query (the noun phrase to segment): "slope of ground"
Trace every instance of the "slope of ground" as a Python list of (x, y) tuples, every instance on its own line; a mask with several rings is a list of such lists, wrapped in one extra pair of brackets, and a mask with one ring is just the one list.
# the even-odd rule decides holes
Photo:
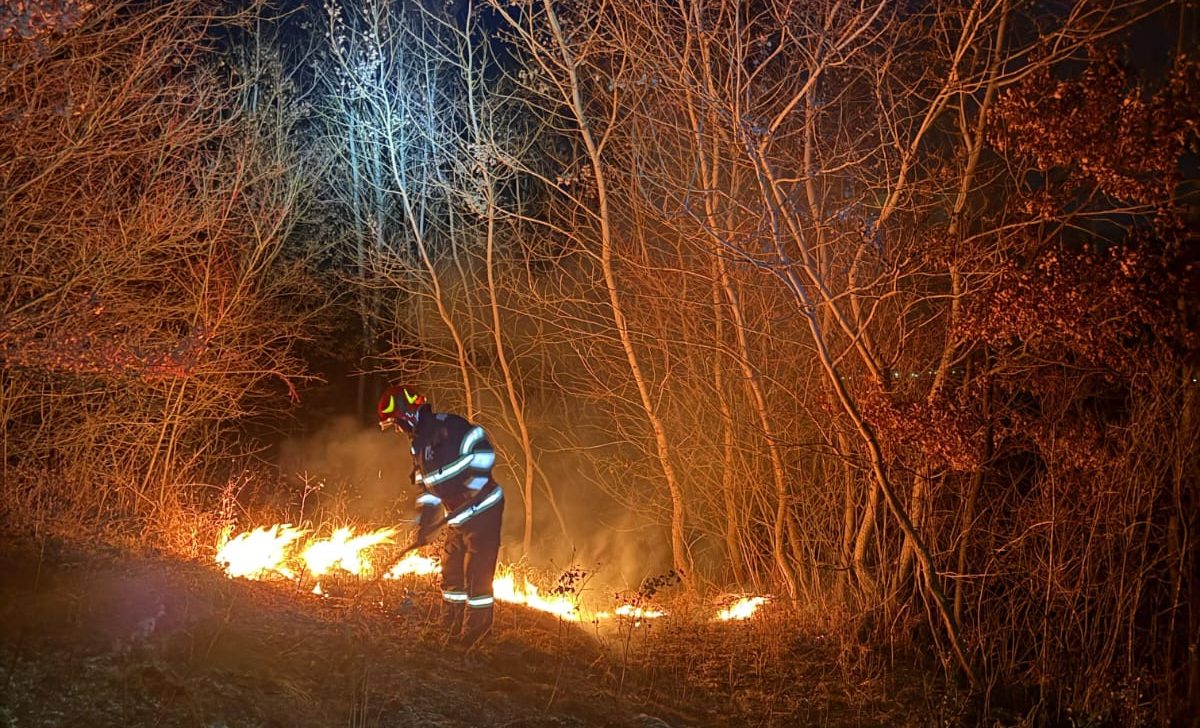
[(748, 623), (694, 627), (664, 622), (650, 629), (635, 624), (601, 635), (597, 626), (578, 626), (513, 605), (498, 604), (496, 630), (483, 648), (467, 656), (442, 648), (432, 624), (438, 601), (431, 583), (354, 585), (333, 597), (318, 597), (289, 585), (231, 580), (206, 563), (8, 537), (0, 547), (0, 726), (197, 726), (215, 728), (353, 726), (508, 727), (595, 726), (606, 727), (829, 725), (927, 725), (947, 719), (933, 706), (919, 702), (928, 691), (899, 691), (893, 678), (849, 676), (830, 646), (778, 630), (767, 639), (757, 639)]

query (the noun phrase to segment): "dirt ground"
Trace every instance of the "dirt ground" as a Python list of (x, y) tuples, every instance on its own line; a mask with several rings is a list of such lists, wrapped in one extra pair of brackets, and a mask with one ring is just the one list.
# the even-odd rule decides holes
[(703, 627), (663, 624), (600, 634), (598, 626), (573, 624), (517, 606), (498, 603), (496, 627), (483, 648), (466, 656), (442, 648), (434, 628), (437, 600), (433, 582), (333, 585), (324, 599), (289, 584), (229, 580), (209, 563), (9, 537), (0, 540), (0, 728), (43, 726), (199, 726), (203, 728), (461, 726), (651, 728), (694, 726), (848, 726), (948, 724), (947, 713), (890, 677), (846, 673), (844, 660), (812, 636), (754, 638), (747, 623)]

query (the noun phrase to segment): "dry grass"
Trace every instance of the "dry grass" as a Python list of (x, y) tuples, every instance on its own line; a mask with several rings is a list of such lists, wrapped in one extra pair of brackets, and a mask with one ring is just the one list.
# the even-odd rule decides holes
[(245, 726), (546, 725), (647, 726), (647, 714), (673, 725), (924, 725), (941, 721), (927, 712), (922, 690), (899, 690), (878, 668), (878, 661), (848, 659), (838, 638), (803, 629), (790, 612), (776, 608), (747, 623), (711, 624), (693, 618), (705, 611), (677, 600), (668, 605), (679, 616), (638, 623), (574, 624), (520, 607), (500, 604), (494, 636), (465, 664), (461, 655), (441, 649), (435, 628), (439, 596), (430, 580), (415, 577), (379, 585), (352, 578), (324, 580), (328, 597), (309, 595), (307, 585), (228, 580), (206, 562), (73, 545), (63, 541), (7, 538), (0, 552), (6, 574), (0, 634), (0, 684), (4, 685), (2, 718), (15, 725), (214, 725)]

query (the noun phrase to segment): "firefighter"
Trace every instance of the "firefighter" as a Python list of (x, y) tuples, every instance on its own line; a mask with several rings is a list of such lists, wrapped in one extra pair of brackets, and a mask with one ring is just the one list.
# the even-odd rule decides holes
[(381, 429), (395, 428), (409, 435), (413, 460), (412, 480), (420, 492), (416, 500), (420, 510), (417, 546), (428, 544), (443, 523), (450, 528), (441, 559), (442, 574), (443, 620), (448, 642), (470, 650), (489, 630), (493, 621), (493, 582), (499, 548), (504, 501), (501, 486), (491, 477), (496, 453), (483, 428), (455, 414), (434, 413), (425, 396), (414, 386), (392, 386), (385, 390), (377, 406)]

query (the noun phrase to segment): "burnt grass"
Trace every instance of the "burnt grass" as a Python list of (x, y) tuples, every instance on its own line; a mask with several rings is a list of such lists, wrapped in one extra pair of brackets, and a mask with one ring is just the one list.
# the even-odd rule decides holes
[(208, 562), (8, 535), (0, 540), (0, 728), (42, 726), (199, 726), (204, 728), (458, 726), (657, 728), (665, 726), (843, 726), (969, 724), (952, 693), (937, 687), (928, 670), (903, 669), (810, 629), (802, 631), (786, 615), (728, 624), (677, 616), (643, 624), (574, 624), (518, 606), (498, 603), (494, 632), (479, 650), (467, 655), (442, 647), (435, 625), (439, 598), (432, 580), (332, 583), (323, 598), (291, 583), (230, 580)]

